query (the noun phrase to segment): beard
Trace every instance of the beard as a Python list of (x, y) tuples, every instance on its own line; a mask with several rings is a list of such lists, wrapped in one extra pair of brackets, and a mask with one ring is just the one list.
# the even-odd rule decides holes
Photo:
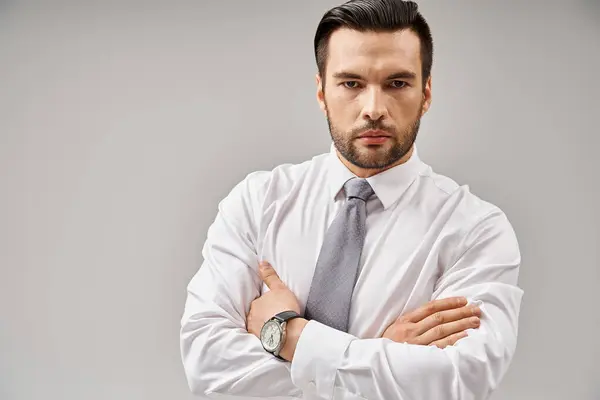
[[(384, 169), (393, 165), (405, 156), (411, 149), (416, 140), (420, 125), (420, 117), (419, 115), (405, 128), (399, 131), (395, 128), (389, 127), (379, 121), (370, 120), (368, 123), (361, 127), (348, 132), (344, 132), (335, 127), (331, 120), (329, 112), (326, 106), (327, 120), (331, 137), (336, 148), (345, 159), (352, 164), (360, 168), (367, 169)], [(357, 138), (363, 133), (369, 130), (381, 130), (386, 132), (392, 136), (388, 139), (392, 144), (380, 145), (367, 145), (366, 147), (357, 145)]]

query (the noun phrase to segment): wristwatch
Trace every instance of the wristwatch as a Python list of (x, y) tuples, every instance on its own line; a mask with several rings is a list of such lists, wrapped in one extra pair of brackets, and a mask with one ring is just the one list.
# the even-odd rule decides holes
[(260, 338), (263, 348), (268, 352), (272, 354), (280, 360), (284, 360), (279, 354), (285, 343), (286, 337), (286, 326), (288, 321), (302, 316), (294, 311), (285, 311), (277, 314), (266, 322), (260, 332)]

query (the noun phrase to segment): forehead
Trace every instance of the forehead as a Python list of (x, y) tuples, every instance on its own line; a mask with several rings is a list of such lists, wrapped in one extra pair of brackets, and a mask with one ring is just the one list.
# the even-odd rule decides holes
[(329, 40), (328, 49), (327, 71), (328, 75), (343, 70), (364, 74), (381, 72), (386, 74), (392, 70), (408, 70), (420, 76), (421, 59), (420, 54), (420, 41), (418, 35), (409, 29), (391, 32), (377, 32), (369, 31), (363, 32), (346, 28), (342, 28), (333, 32)]

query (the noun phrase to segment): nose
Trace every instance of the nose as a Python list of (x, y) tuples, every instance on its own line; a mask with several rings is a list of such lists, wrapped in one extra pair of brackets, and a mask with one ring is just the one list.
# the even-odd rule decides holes
[(380, 88), (375, 87), (371, 87), (363, 92), (363, 99), (362, 118), (366, 120), (374, 120), (372, 121), (383, 120), (388, 118), (388, 114), (387, 109), (385, 103), (385, 95)]

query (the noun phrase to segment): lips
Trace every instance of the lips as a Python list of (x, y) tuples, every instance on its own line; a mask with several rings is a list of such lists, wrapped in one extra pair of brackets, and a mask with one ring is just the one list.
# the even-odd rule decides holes
[(357, 140), (364, 145), (381, 145), (388, 142), (390, 140), (391, 140), (389, 135), (381, 136), (381, 134), (377, 134), (379, 135), (364, 135), (360, 136)]
[(384, 131), (380, 130), (371, 130), (366, 132), (365, 132), (360, 135), (359, 138), (386, 138), (391, 137), (391, 135)]

